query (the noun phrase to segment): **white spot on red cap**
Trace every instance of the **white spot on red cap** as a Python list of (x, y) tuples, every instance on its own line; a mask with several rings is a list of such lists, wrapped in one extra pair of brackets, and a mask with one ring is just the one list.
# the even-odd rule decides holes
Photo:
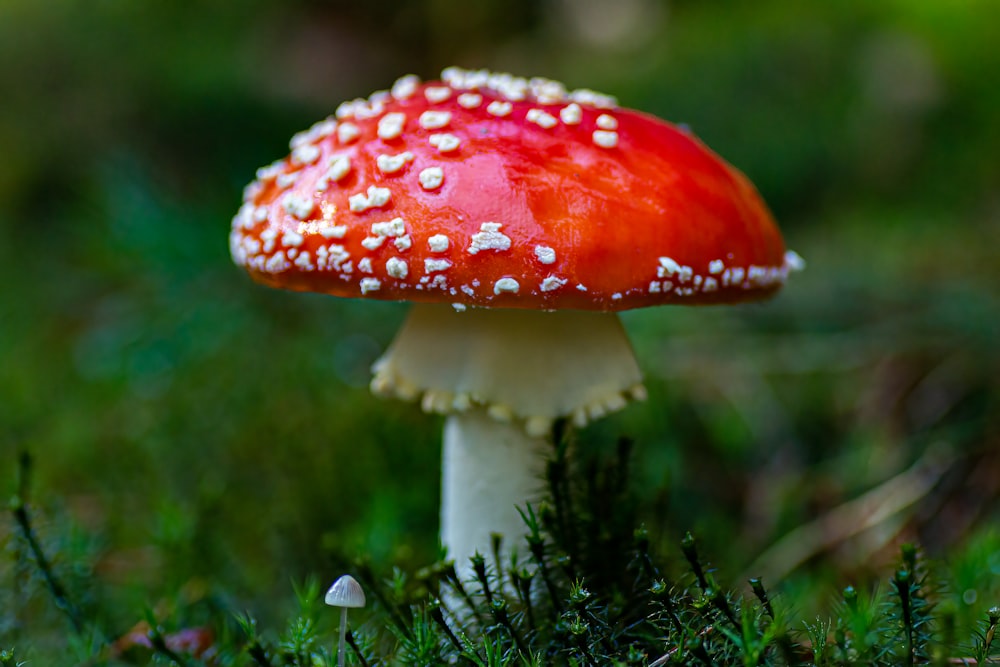
[(277, 160), (269, 165), (259, 168), (256, 172), (256, 178), (260, 181), (267, 181), (273, 179), (285, 169), (286, 165), (285, 160)]
[(556, 118), (550, 114), (540, 109), (533, 108), (528, 110), (526, 116), (526, 120), (534, 123), (545, 129), (549, 129), (555, 126), (558, 122)]
[(315, 205), (314, 200), (310, 197), (293, 193), (288, 193), (282, 200), (282, 207), (288, 214), (300, 220), (306, 220), (313, 211)]
[(424, 260), (425, 273), (429, 273), (438, 272), (446, 270), (452, 266), (452, 262), (446, 259), (426, 258)]
[(574, 102), (560, 110), (560, 118), (562, 122), (568, 125), (575, 125), (580, 123), (582, 118), (582, 111), (580, 106)]
[(383, 222), (376, 222), (371, 225), (371, 232), (378, 236), (398, 237), (405, 233), (405, 224), (402, 218), (398, 217), (389, 221)]
[(405, 114), (400, 112), (393, 112), (385, 115), (379, 120), (377, 128), (378, 137), (384, 140), (389, 140), (397, 138), (402, 134), (406, 119)]
[(380, 188), (374, 185), (367, 188), (367, 194), (359, 193), (349, 196), (349, 206), (351, 211), (356, 212), (363, 212), (371, 208), (376, 208), (384, 206), (389, 203), (391, 196), (391, 192), (386, 188)]
[(485, 222), (481, 224), (480, 232), (473, 234), (471, 243), (468, 249), (469, 254), (476, 254), (482, 250), (495, 250), (499, 251), (509, 249), (511, 245), (511, 239), (498, 230), (502, 227), (502, 223), (490, 222)]
[(366, 277), (361, 279), (360, 283), (361, 293), (366, 294), (371, 292), (378, 291), (381, 287), (381, 282), (376, 278)]
[(303, 165), (311, 164), (317, 160), (321, 153), (320, 149), (312, 143), (304, 143), (295, 148), (291, 154), (291, 162)]
[(346, 235), (347, 229), (347, 225), (331, 225), (329, 226), (321, 227), (319, 230), (320, 235), (326, 238), (342, 238)]
[(439, 167), (429, 167), (422, 170), (418, 177), (421, 187), (426, 190), (434, 190), (441, 186), (443, 182), (443, 170)]
[(616, 130), (618, 126), (618, 120), (609, 114), (601, 114), (596, 120), (597, 127), (603, 130)]
[(343, 122), (338, 125), (337, 130), (337, 137), (341, 144), (349, 144), (358, 138), (360, 134), (360, 130), (357, 125), (349, 122)]
[(722, 259), (718, 259), (710, 262), (708, 267), (709, 273), (714, 274), (721, 273), (724, 269), (724, 263)]
[(387, 174), (399, 172), (406, 164), (414, 159), (414, 155), (411, 152), (407, 151), (396, 155), (390, 155), (382, 154), (377, 156), (376, 161), (378, 169), (382, 172)]
[(255, 201), (263, 190), (263, 186), (259, 181), (255, 180), (245, 186), (242, 193), (242, 201), (245, 203), (249, 203)]
[(487, 107), (487, 112), (496, 117), (504, 117), (508, 115), (512, 112), (513, 106), (510, 102), (506, 102), (497, 100), (493, 100)]
[(466, 79), (471, 72), (455, 66), (449, 66), (444, 69), (441, 74), (441, 79), (454, 87), (460, 89), (466, 89), (472, 87), (466, 84)]
[(292, 230), (286, 230), (282, 237), (281, 242), (284, 246), (297, 247), (303, 243), (304, 237), (300, 234)]
[(386, 90), (377, 90), (370, 94), (368, 98), (368, 104), (374, 115), (378, 115), (384, 111), (385, 103), (391, 100), (392, 98), (391, 92)]
[(458, 149), (461, 143), (459, 137), (449, 133), (434, 133), (429, 138), (429, 143), (437, 148), (441, 153), (451, 152)]
[(233, 218), (231, 222), (231, 229), (235, 231), (240, 228), (249, 230), (256, 225), (252, 218), (252, 214), (254, 210), (253, 204), (247, 202), (240, 207), (237, 213)]
[(446, 235), (440, 234), (432, 235), (428, 240), (428, 245), (432, 253), (433, 252), (443, 252), (447, 250), (450, 244), (450, 240)]
[(329, 135), (335, 132), (337, 124), (335, 120), (331, 118), (327, 118), (317, 122), (311, 126), (308, 130), (296, 133), (290, 140), (290, 149), (293, 150), (307, 143), (312, 143)]
[(561, 287), (567, 283), (566, 279), (561, 278), (554, 276), (549, 276), (544, 279), (540, 285), (541, 291), (546, 292), (555, 290)]
[(406, 261), (395, 257), (387, 259), (386, 266), (386, 271), (389, 276), (399, 279), (405, 279), (408, 274), (408, 265)]
[(335, 115), (337, 119), (346, 119), (354, 116), (355, 108), (359, 102), (364, 103), (364, 101), (359, 99), (341, 102), (335, 111)]
[(531, 92), (541, 104), (553, 104), (561, 102), (565, 99), (567, 94), (565, 86), (560, 82), (542, 77), (534, 77), (529, 82), (529, 87)]
[(291, 265), (286, 258), (284, 251), (278, 251), (267, 260), (264, 265), (264, 271), (271, 273), (279, 273), (289, 269)]
[(294, 264), (302, 270), (307, 271), (314, 271), (316, 267), (312, 264), (310, 252), (306, 251), (302, 251), (296, 258)]
[(617, 101), (614, 97), (607, 95), (588, 89), (579, 89), (572, 91), (569, 95), (570, 99), (581, 104), (585, 104), (600, 108), (613, 108), (617, 106)]
[(344, 154), (331, 156), (329, 163), (329, 167), (327, 171), (317, 182), (315, 187), (317, 191), (324, 191), (328, 188), (331, 181), (337, 182), (347, 176), (351, 169), (351, 162), (349, 156)]
[(263, 249), (264, 253), (269, 253), (274, 249), (278, 233), (277, 229), (272, 227), (261, 231), (260, 238), (263, 242)]
[(352, 116), (360, 121), (378, 116), (384, 108), (383, 102), (376, 97), (375, 102), (371, 105), (368, 100), (359, 98), (347, 103), (350, 107), (350, 112), (346, 115)]
[(406, 99), (412, 96), (416, 91), (420, 83), (420, 79), (416, 75), (410, 74), (400, 78), (394, 83), (390, 92), (393, 97), (400, 100)]
[(342, 245), (336, 244), (331, 244), (328, 248), (323, 246), (319, 247), (316, 252), (317, 256), (317, 261), (321, 264), (325, 261), (326, 267), (339, 271), (351, 272), (352, 268), (347, 268), (344, 264), (351, 256)]
[(475, 93), (463, 93), (458, 96), (457, 101), (460, 106), (467, 109), (471, 109), (479, 107), (482, 102), (482, 96)]
[(439, 129), (448, 126), (451, 120), (451, 113), (446, 111), (424, 111), (419, 118), (418, 123), (424, 129)]
[(438, 103), (446, 101), (452, 95), (452, 89), (447, 86), (428, 86), (424, 91), (425, 98), (431, 103)]
[(517, 280), (509, 277), (505, 277), (496, 281), (494, 285), (494, 293), (498, 295), (502, 293), (515, 293), (519, 291), (520, 286)]
[(604, 148), (614, 148), (618, 143), (618, 132), (602, 130), (594, 130), (592, 137), (594, 144)]
[(278, 175), (276, 179), (276, 186), (281, 189), (286, 189), (294, 185), (297, 181), (300, 175), (300, 172), (293, 172), (289, 173), (283, 173)]
[(664, 277), (673, 275), (681, 271), (681, 265), (671, 258), (669, 257), (659, 257), (659, 267), (657, 267), (657, 273), (658, 277)]
[(396, 237), (393, 242), (394, 246), (401, 252), (409, 249), (412, 245), (412, 241), (411, 237), (407, 234), (403, 234), (403, 235)]
[(556, 260), (556, 254), (553, 248), (539, 245), (535, 247), (534, 252), (539, 261), (544, 264), (553, 264)]

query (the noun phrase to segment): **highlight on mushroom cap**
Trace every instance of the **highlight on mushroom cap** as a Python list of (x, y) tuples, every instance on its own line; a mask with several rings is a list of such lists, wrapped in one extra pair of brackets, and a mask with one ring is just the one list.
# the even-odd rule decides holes
[(422, 83), (412, 75), (399, 79), (390, 90), (340, 105), (335, 114), (291, 138), (290, 155), (258, 171), (233, 222), (230, 238), (232, 258), (258, 281), (276, 287), (354, 297), (449, 303), (460, 309), (472, 306), (511, 308), (614, 310), (669, 303), (727, 303), (767, 297), (778, 289), (799, 260), (787, 251), (770, 215), (750, 181), (684, 130), (641, 112), (620, 108), (614, 98), (587, 90), (570, 90), (554, 80), (448, 68), (439, 81)]

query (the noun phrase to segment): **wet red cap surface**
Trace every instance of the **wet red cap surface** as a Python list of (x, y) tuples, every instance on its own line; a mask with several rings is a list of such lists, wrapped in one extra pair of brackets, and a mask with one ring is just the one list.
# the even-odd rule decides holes
[(612, 98), (586, 90), (568, 91), (558, 82), (451, 68), (438, 81), (425, 83), (405, 76), (389, 90), (340, 106), (336, 115), (293, 137), (290, 156), (258, 171), (233, 222), (230, 245), (234, 260), (259, 281), (270, 286), (344, 296), (509, 308), (616, 310), (670, 303), (695, 304), (738, 302), (766, 297), (779, 289), (798, 257), (786, 251), (779, 231), (752, 183), (685, 130), (643, 113), (618, 107)]

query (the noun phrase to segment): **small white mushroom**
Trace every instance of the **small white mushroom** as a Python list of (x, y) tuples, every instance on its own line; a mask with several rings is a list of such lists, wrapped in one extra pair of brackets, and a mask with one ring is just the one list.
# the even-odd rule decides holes
[(338, 667), (343, 667), (345, 663), (345, 649), (347, 626), (347, 608), (363, 608), (366, 604), (366, 597), (360, 584), (351, 575), (343, 575), (334, 582), (328, 590), (324, 600), (327, 605), (341, 608), (341, 614), (339, 632), (338, 659)]

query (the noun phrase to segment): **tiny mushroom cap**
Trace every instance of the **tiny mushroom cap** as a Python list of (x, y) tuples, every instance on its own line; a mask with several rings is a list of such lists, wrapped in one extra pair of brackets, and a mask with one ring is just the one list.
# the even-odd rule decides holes
[(325, 603), (330, 606), (346, 608), (363, 608), (366, 604), (366, 598), (363, 590), (360, 584), (351, 575), (343, 575), (332, 584), (325, 596)]

